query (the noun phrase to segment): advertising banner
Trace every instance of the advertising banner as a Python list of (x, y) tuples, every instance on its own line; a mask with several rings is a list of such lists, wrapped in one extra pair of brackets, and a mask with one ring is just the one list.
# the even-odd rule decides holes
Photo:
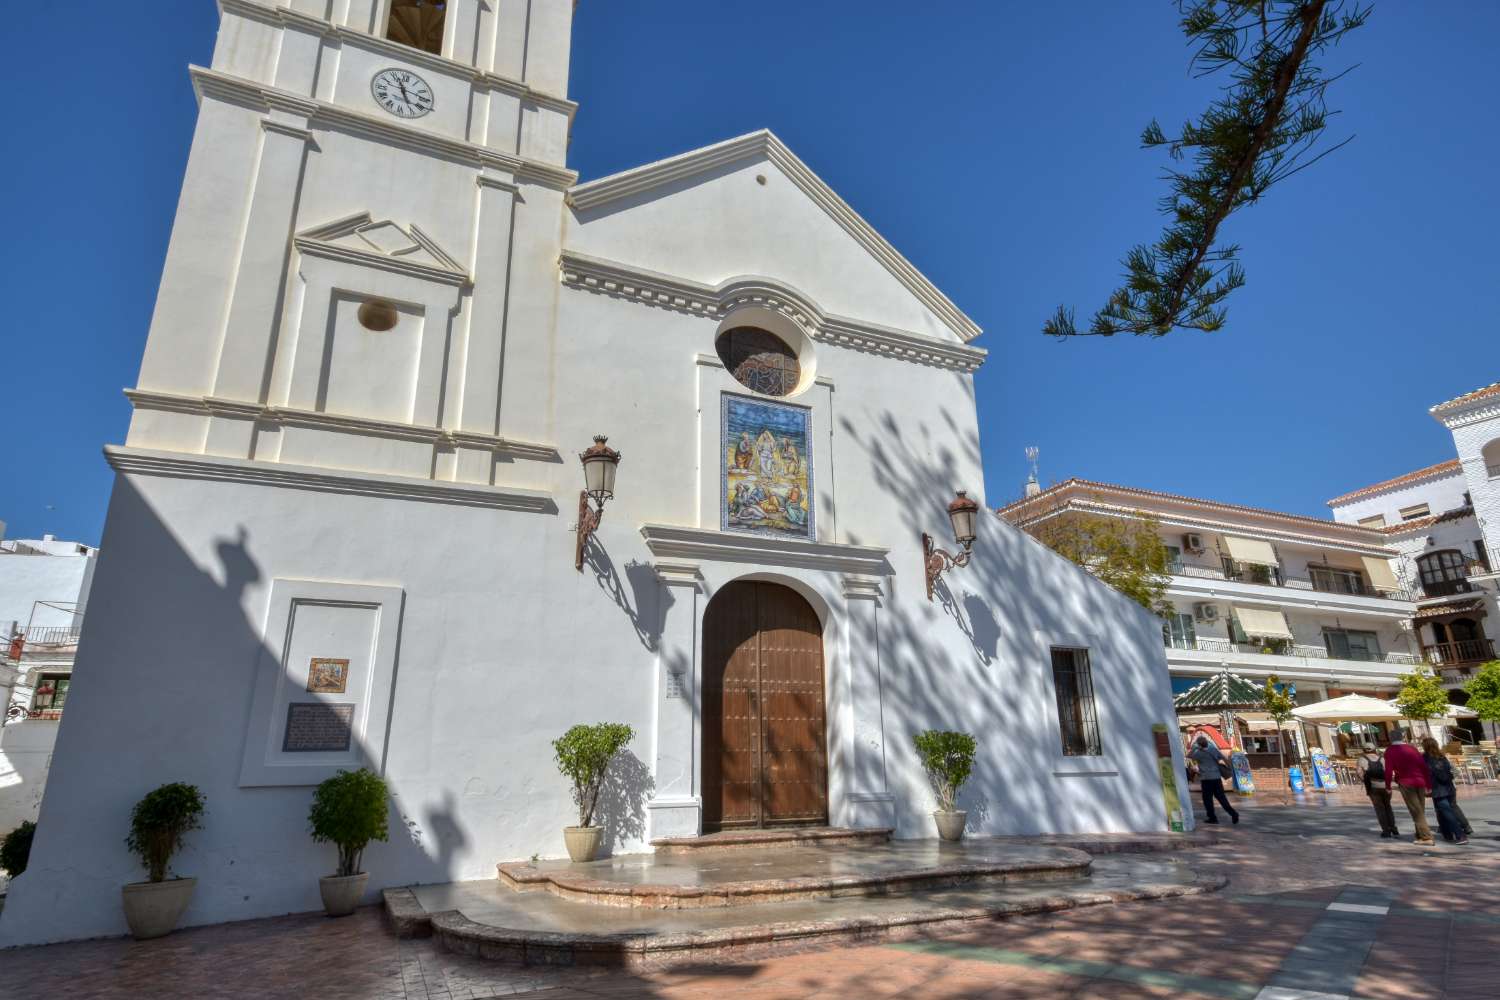
[(1233, 784), (1235, 792), (1241, 795), (1252, 795), (1255, 789), (1253, 776), (1247, 755), (1243, 751), (1237, 750), (1230, 754), (1230, 762), (1233, 773)]

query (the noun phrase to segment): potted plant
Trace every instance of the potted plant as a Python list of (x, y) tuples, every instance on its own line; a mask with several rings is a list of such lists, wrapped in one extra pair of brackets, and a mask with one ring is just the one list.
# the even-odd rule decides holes
[(338, 853), (338, 867), (333, 875), (322, 877), (319, 884), (323, 904), (328, 917), (352, 915), (363, 896), (370, 875), (361, 869), (362, 854), (369, 841), (387, 841), (387, 785), (381, 777), (364, 768), (353, 772), (341, 770), (320, 784), (315, 791), (309, 814), (309, 823), (313, 839), (318, 843), (335, 843)]
[(36, 827), (34, 821), (26, 820), (8, 833), (0, 842), (0, 869), (4, 869), (10, 879), (14, 879), (23, 873), (27, 867)]
[(579, 826), (564, 827), (564, 836), (569, 856), (575, 862), (593, 861), (597, 856), (603, 832), (602, 828), (593, 825), (595, 808), (604, 783), (608, 765), (618, 752), (634, 738), (634, 731), (629, 725), (618, 723), (600, 723), (592, 725), (576, 725), (552, 743), (561, 773), (573, 782), (573, 796), (579, 811)]
[(956, 809), (956, 798), (958, 791), (970, 775), (977, 748), (976, 739), (970, 734), (952, 731), (929, 730), (914, 735), (915, 747), (937, 798), (938, 808), (933, 814), (940, 836), (943, 840), (955, 842), (962, 839), (966, 820), (966, 812)]
[(148, 881), (123, 885), (122, 896), (125, 916), (132, 935), (139, 940), (159, 937), (173, 930), (190, 901), (196, 885), (196, 878), (166, 877), (171, 856), (181, 848), (185, 834), (200, 827), (205, 798), (195, 785), (170, 782), (146, 794), (134, 807), (126, 845), (141, 861), (148, 872)]

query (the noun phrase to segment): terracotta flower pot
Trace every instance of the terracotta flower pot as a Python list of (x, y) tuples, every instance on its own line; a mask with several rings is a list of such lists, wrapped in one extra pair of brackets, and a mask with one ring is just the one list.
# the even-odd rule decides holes
[(570, 859), (575, 862), (587, 862), (595, 860), (598, 854), (604, 828), (596, 826), (584, 827), (571, 826), (564, 828), (564, 837)]
[(934, 811), (932, 815), (936, 824), (940, 838), (945, 841), (956, 842), (962, 840), (966, 823), (966, 811), (956, 810), (951, 812), (941, 811)]
[(190, 903), (196, 884), (196, 878), (177, 878), (158, 882), (144, 882), (127, 884), (122, 887), (122, 901), (126, 920), (133, 937), (139, 941), (163, 936), (174, 930), (182, 914)]
[(330, 917), (350, 916), (355, 910), (363, 897), (369, 878), (368, 873), (362, 872), (351, 876), (328, 876), (320, 878), (319, 888), (325, 912)]

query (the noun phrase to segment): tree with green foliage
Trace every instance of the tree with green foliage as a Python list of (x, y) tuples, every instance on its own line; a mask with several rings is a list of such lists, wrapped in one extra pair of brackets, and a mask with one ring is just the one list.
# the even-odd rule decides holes
[(1163, 617), (1174, 610), (1165, 598), (1172, 557), (1161, 537), (1159, 521), (1139, 510), (1130, 519), (1066, 513), (1029, 526), (1025, 529), (1040, 542), (1081, 567), (1155, 614)]
[(1225, 321), (1224, 299), (1246, 281), (1236, 246), (1219, 242), (1219, 227), (1237, 210), (1258, 201), (1274, 185), (1347, 143), (1348, 138), (1330, 147), (1317, 149), (1331, 113), (1326, 101), (1328, 88), (1348, 71), (1326, 75), (1316, 60), (1367, 20), (1371, 7), (1337, 0), (1178, 0), (1182, 31), (1194, 51), (1189, 68), (1198, 78), (1227, 73), (1218, 96), (1201, 115), (1170, 136), (1154, 119), (1141, 134), (1144, 149), (1165, 149), (1173, 162), (1191, 158), (1192, 168), (1167, 170), (1170, 193), (1161, 200), (1161, 211), (1171, 220), (1153, 246), (1137, 245), (1124, 258), (1124, 283), (1095, 314), (1087, 332), (1077, 329), (1072, 308), (1060, 307), (1043, 329), (1052, 336), (1135, 334), (1161, 337), (1174, 329), (1220, 330)]
[(131, 829), (125, 843), (147, 869), (149, 882), (158, 883), (165, 880), (171, 856), (180, 849), (188, 832), (200, 828), (205, 802), (204, 796), (196, 786), (179, 782), (165, 784), (146, 794), (134, 807), (131, 818)]
[(353, 772), (341, 770), (321, 783), (315, 790), (308, 817), (310, 831), (315, 842), (335, 844), (338, 854), (337, 877), (347, 877), (361, 874), (362, 853), (370, 841), (386, 842), (388, 838), (387, 807), (388, 788), (383, 778), (367, 769), (362, 768)]
[(1419, 668), (1398, 678), (1400, 686), (1395, 705), (1404, 718), (1413, 722), (1419, 720), (1427, 724), (1429, 733), (1431, 728), (1428, 722), (1431, 718), (1443, 716), (1447, 712), (1448, 700), (1447, 693), (1431, 670), (1424, 667)]
[(1289, 785), (1286, 771), (1285, 756), (1285, 742), (1284, 727), (1293, 717), (1293, 710), (1296, 706), (1293, 690), (1282, 685), (1277, 675), (1273, 674), (1267, 678), (1261, 696), (1262, 710), (1266, 712), (1276, 724), (1278, 735), (1278, 756), (1282, 793), (1285, 798)]
[(977, 751), (977, 742), (973, 736), (964, 732), (928, 730), (913, 735), (914, 745), (937, 798), (939, 811), (955, 812), (957, 792), (969, 778)]
[(36, 823), (27, 819), (0, 840), (0, 866), (12, 879), (22, 874), (27, 866), (36, 828)]
[(1469, 697), (1466, 707), (1475, 712), (1479, 719), (1492, 723), (1500, 723), (1500, 660), (1492, 660), (1481, 665), (1473, 676), (1463, 687)]
[(557, 763), (561, 772), (573, 782), (573, 796), (579, 810), (579, 827), (591, 827), (600, 793), (604, 786), (608, 766), (614, 758), (634, 737), (635, 733), (630, 725), (618, 723), (600, 723), (592, 725), (575, 725), (553, 743)]

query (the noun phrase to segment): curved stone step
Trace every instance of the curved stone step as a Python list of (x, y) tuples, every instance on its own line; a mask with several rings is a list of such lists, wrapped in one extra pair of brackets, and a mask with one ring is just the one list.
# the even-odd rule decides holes
[(922, 890), (970, 885), (1079, 879), (1086, 877), (1093, 859), (1083, 851), (1055, 846), (1006, 844), (975, 841), (953, 846), (935, 841), (905, 841), (876, 847), (848, 848), (833, 851), (818, 847), (791, 847), (729, 856), (695, 855), (690, 857), (624, 856), (583, 864), (560, 861), (502, 863), (496, 867), (500, 881), (518, 892), (541, 890), (570, 901), (598, 906), (671, 910), (734, 907), (822, 898), (901, 895)]
[(650, 842), (658, 855), (679, 855), (773, 847), (807, 846), (839, 847), (880, 845), (889, 842), (893, 832), (891, 828), (802, 827), (802, 828), (731, 830), (691, 837), (660, 838)]
[(1059, 883), (1018, 883), (930, 890), (903, 897), (809, 900), (688, 912), (641, 909), (610, 909), (571, 902), (543, 893), (515, 893), (493, 880), (384, 890), (387, 911), (399, 935), (436, 937), (446, 949), (477, 957), (527, 964), (585, 964), (648, 968), (687, 962), (746, 960), (789, 950), (908, 939), (961, 930), (972, 923), (1126, 901), (1175, 897), (1212, 891), (1225, 885), (1224, 877), (1198, 875), (1177, 862), (1120, 855), (1097, 861), (1091, 878)]

